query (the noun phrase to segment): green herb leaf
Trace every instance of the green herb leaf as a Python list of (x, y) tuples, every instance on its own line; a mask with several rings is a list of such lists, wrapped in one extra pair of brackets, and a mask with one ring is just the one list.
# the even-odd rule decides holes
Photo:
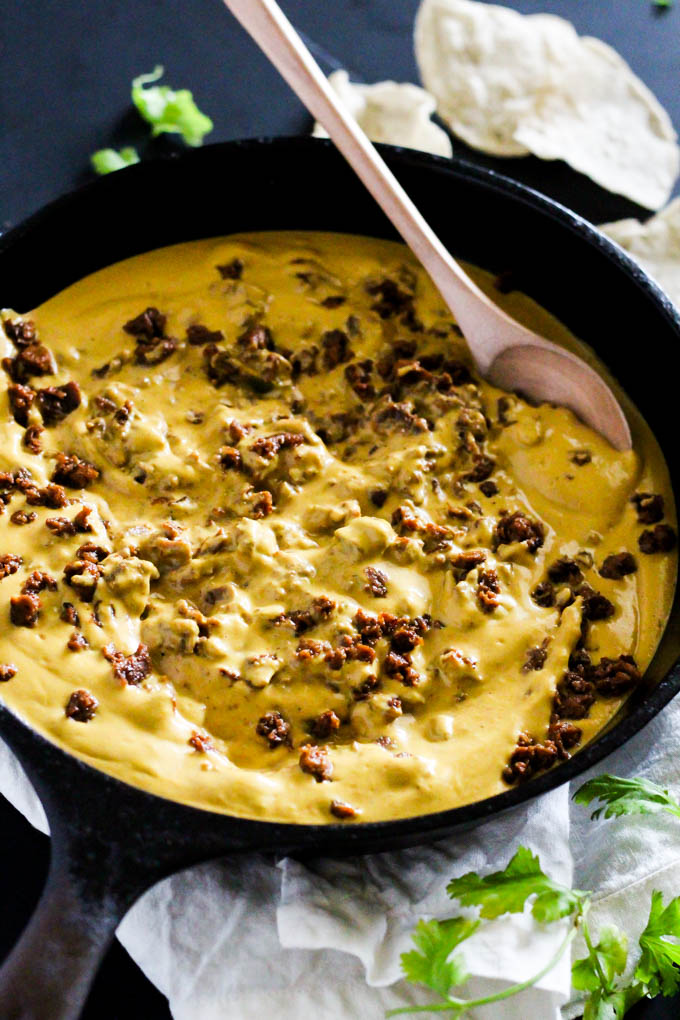
[(603, 814), (605, 818), (639, 814), (653, 814), (664, 810), (680, 816), (680, 804), (662, 787), (643, 779), (627, 779), (605, 774), (586, 782), (575, 794), (573, 799), (577, 803), (587, 805), (596, 800), (602, 802), (600, 807), (590, 816), (595, 820)]
[(412, 938), (417, 949), (401, 955), (402, 971), (409, 982), (424, 984), (442, 997), (446, 998), (451, 988), (464, 983), (468, 976), (463, 957), (459, 954), (449, 958), (454, 949), (473, 934), (479, 926), (479, 921), (458, 917), (440, 922), (436, 920), (418, 922)]
[(555, 882), (543, 873), (538, 857), (521, 845), (504, 871), (493, 873), (482, 877), (473, 871), (451, 881), (447, 887), (448, 894), (467, 906), (481, 906), (481, 916), (485, 918), (495, 918), (505, 913), (521, 913), (529, 897), (536, 896), (532, 906), (532, 913), (535, 919), (542, 922), (551, 922), (568, 915), (581, 907), (586, 894), (577, 890), (572, 890)]
[(587, 1001), (584, 1008), (583, 1020), (621, 1020), (632, 1006), (644, 997), (645, 992), (642, 986), (637, 984), (626, 988), (607, 993), (601, 990), (594, 993)]
[(611, 987), (615, 976), (622, 973), (627, 961), (627, 936), (614, 926), (606, 926), (601, 930), (599, 940), (587, 957), (574, 961), (572, 968), (572, 984), (575, 989), (594, 991), (602, 989), (602, 977), (604, 977), (607, 987)]
[(205, 135), (213, 129), (213, 122), (197, 108), (191, 92), (185, 89), (174, 90), (168, 86), (153, 85), (164, 73), (163, 67), (158, 65), (152, 73), (138, 76), (132, 82), (132, 100), (140, 114), (152, 127), (152, 134), (156, 136), (164, 132), (180, 134), (186, 143), (192, 146), (201, 146)]
[(131, 147), (126, 147), (117, 151), (111, 148), (99, 150), (90, 157), (91, 164), (96, 173), (101, 175), (109, 173), (139, 162), (139, 157), (137, 151)]
[(680, 937), (680, 896), (673, 899), (664, 908), (662, 892), (653, 891), (650, 913), (646, 927), (640, 937), (639, 943), (642, 950), (642, 955), (635, 971), (635, 978), (644, 984), (651, 996), (659, 994), (666, 996), (674, 994), (680, 985), (680, 945), (667, 941), (668, 937)]

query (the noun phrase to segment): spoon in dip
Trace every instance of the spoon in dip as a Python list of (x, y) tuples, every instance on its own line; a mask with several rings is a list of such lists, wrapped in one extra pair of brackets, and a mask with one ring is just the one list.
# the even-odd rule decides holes
[(625, 416), (611, 390), (597, 372), (578, 357), (529, 330), (502, 311), (479, 288), (452, 257), (415, 206), (355, 119), (345, 110), (311, 54), (274, 0), (224, 0), (225, 4), (244, 27), (314, 117), (319, 122), (431, 277), (463, 332), (479, 373), (493, 384), (505, 390), (518, 391), (531, 400), (566, 406), (620, 451), (631, 449), (631, 435)]

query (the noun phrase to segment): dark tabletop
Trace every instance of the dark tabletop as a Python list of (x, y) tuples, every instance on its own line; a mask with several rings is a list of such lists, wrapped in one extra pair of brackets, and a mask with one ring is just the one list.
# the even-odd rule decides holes
[[(169, 85), (191, 88), (200, 107), (215, 121), (211, 141), (260, 135), (308, 132), (310, 121), (300, 105), (217, 0), (19, 0), (0, 0), (0, 227), (4, 230), (48, 201), (90, 178), (88, 156), (98, 148), (133, 144), (149, 156), (175, 142), (146, 143), (146, 131), (129, 108), (129, 80), (162, 62)], [(411, 40), (416, 0), (283, 0), (283, 7), (314, 49), (326, 72), (344, 66), (356, 80), (370, 82), (389, 78), (418, 81)], [(505, 0), (524, 13), (548, 11), (570, 18), (580, 33), (595, 35), (614, 46), (664, 104), (680, 131), (680, 0), (671, 9), (657, 9), (650, 0)], [(18, 935), (38, 897), (47, 870), (48, 840), (38, 834), (0, 797), (0, 959)], [(607, 193), (560, 163), (546, 163), (535, 159), (493, 160), (454, 142), (455, 152), (523, 180), (599, 223), (642, 212), (630, 203)], [(165, 1001), (116, 942), (100, 971), (85, 1013), (86, 1020), (166, 1020), (170, 1015)], [(680, 999), (643, 1005), (628, 1015), (639, 1020), (670, 1020), (680, 1014)]]

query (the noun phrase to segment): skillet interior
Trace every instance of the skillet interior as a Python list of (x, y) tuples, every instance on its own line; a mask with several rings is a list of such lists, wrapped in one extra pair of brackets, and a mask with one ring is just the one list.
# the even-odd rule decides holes
[[(179, 158), (139, 165), (101, 180), (49, 206), (0, 241), (0, 304), (25, 312), (79, 278), (107, 264), (159, 246), (208, 236), (261, 229), (333, 230), (394, 238), (394, 231), (329, 143), (312, 139), (283, 139), (214, 145)], [(597, 350), (643, 413), (660, 442), (674, 483), (679, 474), (678, 454), (672, 442), (673, 380), (665, 368), (680, 337), (680, 320), (670, 304), (636, 266), (579, 218), (519, 185), (463, 163), (382, 147), (385, 157), (451, 252), (491, 271), (513, 270), (518, 288), (536, 299)], [(605, 732), (569, 762), (531, 782), (490, 799), (445, 812), (398, 821), (337, 826), (293, 826), (234, 819), (169, 802), (121, 783), (66, 755), (0, 709), (0, 730), (19, 752), (55, 820), (60, 815), (66, 825), (87, 816), (89, 829), (111, 833), (111, 808), (114, 803), (118, 832), (134, 833), (141, 849), (162, 834), (167, 852), (172, 846), (186, 862), (228, 850), (249, 848), (315, 854), (377, 851), (437, 838), (457, 828), (468, 827), (559, 784), (589, 767), (640, 729), (680, 689), (680, 607), (677, 596), (669, 625), (648, 674), (648, 681)]]

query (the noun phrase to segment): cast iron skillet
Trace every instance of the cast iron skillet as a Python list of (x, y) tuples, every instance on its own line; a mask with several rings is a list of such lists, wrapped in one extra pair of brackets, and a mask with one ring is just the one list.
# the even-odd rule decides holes
[[(99, 772), (53, 746), (0, 705), (0, 734), (18, 755), (44, 804), (52, 834), (51, 868), (46, 888), (34, 917), (0, 973), (0, 1017), (5, 1020), (72, 1020), (79, 1014), (96, 968), (122, 916), (144, 890), (175, 870), (221, 854), (252, 851), (314, 855), (371, 853), (435, 840), (480, 823), (566, 781), (596, 763), (645, 725), (680, 689), (680, 607), (677, 597), (669, 624), (645, 682), (608, 731), (566, 763), (523, 786), (461, 808), (393, 822), (318, 826), (251, 821), (183, 806), (132, 787)], [(269, 229), (318, 229), (394, 238), (393, 229), (328, 141), (296, 138), (227, 143), (117, 172), (51, 204), (0, 240), (0, 305), (25, 312), (84, 275), (120, 259), (167, 244), (238, 231)], [(386, 160), (452, 253), (488, 269), (513, 272), (518, 288), (530, 294), (596, 349), (640, 408), (660, 441), (675, 483), (680, 479), (680, 455), (676, 442), (676, 382), (668, 368), (680, 342), (680, 317), (656, 286), (620, 251), (578, 217), (522, 185), (464, 163), (381, 146)]]

